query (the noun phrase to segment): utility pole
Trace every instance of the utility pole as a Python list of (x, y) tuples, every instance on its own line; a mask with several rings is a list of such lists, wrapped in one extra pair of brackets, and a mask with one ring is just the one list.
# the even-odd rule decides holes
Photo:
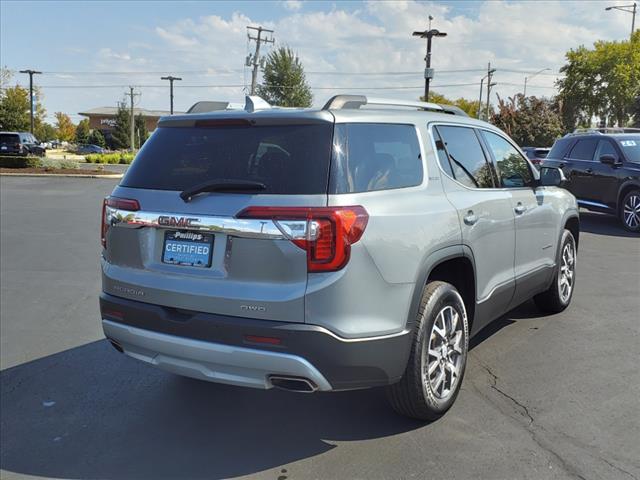
[(431, 29), (431, 22), (433, 18), (430, 14), (429, 19), (429, 29), (422, 31), (414, 31), (411, 35), (427, 39), (427, 49), (425, 58), (426, 66), (424, 74), (425, 80), (425, 91), (424, 95), (425, 101), (429, 102), (429, 92), (430, 82), (434, 75), (434, 71), (431, 67), (431, 59), (432, 37), (444, 37), (448, 34), (435, 29)]
[(180, 81), (183, 79), (179, 77), (169, 76), (164, 76), (166, 77), (161, 77), (161, 80), (169, 80), (170, 84), (170, 114), (173, 115), (174, 109), (174, 103), (173, 82), (176, 81)]
[(481, 79), (480, 87), (479, 102), (477, 115), (478, 119), (481, 119), (482, 115), (482, 102), (483, 84), (486, 77), (486, 76)]
[(492, 83), (492, 79), (494, 72), (495, 74), (495, 69), (491, 69), (491, 65), (489, 61), (488, 65), (487, 82), (487, 88), (486, 109), (486, 113), (485, 120), (488, 121), (489, 119), (490, 97), (491, 88), (496, 85), (496, 83)]
[(20, 73), (25, 73), (29, 75), (29, 79), (30, 101), (30, 131), (33, 135), (34, 131), (34, 106), (33, 83), (33, 74), (41, 74), (43, 72), (30, 69), (26, 70), (21, 70)]
[(140, 94), (134, 93), (134, 87), (130, 85), (129, 89), (129, 93), (127, 94), (130, 98), (130, 149), (135, 150), (135, 128), (134, 105), (134, 97)]
[[(262, 43), (266, 44), (275, 42), (273, 36), (274, 30), (265, 29), (260, 26), (259, 27), (247, 26), (248, 33), (247, 33), (249, 40), (254, 40), (256, 43), (255, 53), (246, 57), (246, 66), (253, 66), (250, 95), (255, 95), (255, 93), (257, 82), (258, 68), (261, 64), (260, 51), (260, 47)], [(256, 36), (252, 36), (250, 30), (253, 30), (257, 32)], [(263, 32), (267, 35), (264, 37), (262, 36)]]

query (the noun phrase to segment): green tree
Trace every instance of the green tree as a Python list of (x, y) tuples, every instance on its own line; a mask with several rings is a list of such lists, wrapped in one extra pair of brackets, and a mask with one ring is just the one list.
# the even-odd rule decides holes
[(284, 107), (308, 107), (312, 105), (313, 97), (309, 85), (307, 84), (303, 66), (296, 54), (289, 47), (283, 46), (272, 52), (268, 55), (263, 70), (263, 84), (258, 87), (257, 93), (269, 103)]
[[(476, 100), (471, 100), (460, 97), (459, 99), (452, 100), (441, 94), (437, 92), (432, 91), (429, 95), (429, 102), (438, 104), (447, 105), (451, 105), (456, 106), (466, 112), (470, 117), (477, 118), (478, 114), (479, 102)], [(420, 100), (425, 102), (425, 97), (421, 95)]]
[(640, 128), (640, 95), (638, 96), (637, 96), (631, 108), (632, 119), (631, 126), (636, 128)]
[(130, 148), (130, 111), (127, 107), (125, 102), (119, 102), (115, 120), (115, 126), (111, 138), (111, 142), (114, 149), (126, 149)]
[(57, 136), (61, 141), (65, 141), (70, 142), (74, 139), (75, 135), (75, 127), (68, 115), (62, 112), (55, 112)]
[(592, 116), (598, 116), (602, 119), (608, 119), (608, 124), (616, 123), (620, 126), (626, 125), (635, 99), (640, 93), (640, 31), (636, 31), (630, 40), (618, 42), (596, 41), (592, 50), (582, 46), (566, 53), (567, 64), (560, 69), (565, 76), (557, 82), (560, 91), (559, 98), (565, 130), (573, 130), (577, 124), (590, 124)]
[(0, 95), (0, 129), (12, 131), (28, 131), (30, 128), (30, 115), (29, 92), (25, 89), (17, 85), (14, 87), (3, 89)]
[(521, 93), (506, 100), (498, 97), (497, 111), (491, 116), (491, 122), (503, 130), (517, 143), (522, 146), (550, 146), (563, 132), (562, 119), (554, 107), (554, 101), (533, 96), (525, 97)]
[(88, 143), (88, 140), (90, 132), (89, 123), (89, 119), (82, 119), (78, 124), (76, 128), (75, 135), (75, 142), (78, 144), (84, 144)]
[(148, 138), (149, 137), (149, 133), (146, 126), (146, 122), (143, 116), (140, 114), (135, 117), (134, 127), (135, 131), (135, 139), (137, 148), (141, 148)]
[(34, 126), (34, 135), (39, 141), (44, 142), (51, 141), (57, 139), (57, 132), (56, 128), (52, 125), (48, 123), (44, 122), (40, 122)]
[(95, 145), (97, 145), (104, 148), (106, 146), (106, 142), (105, 138), (102, 133), (98, 130), (94, 128), (88, 136), (87, 143)]

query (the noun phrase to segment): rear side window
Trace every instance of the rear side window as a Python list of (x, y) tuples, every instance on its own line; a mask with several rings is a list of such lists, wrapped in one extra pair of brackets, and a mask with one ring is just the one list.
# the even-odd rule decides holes
[(571, 140), (570, 138), (564, 138), (556, 140), (546, 158), (553, 159), (561, 159), (564, 157), (568, 147)]
[(354, 124), (336, 124), (334, 139), (334, 152), (331, 170), (330, 193), (354, 193), (401, 188), (421, 185), (423, 177), (422, 161), (416, 129), (413, 125), (352, 123)]
[(528, 163), (515, 147), (502, 137), (492, 132), (484, 131), (481, 133), (484, 137), (487, 145), (491, 151), (495, 160), (496, 170), (500, 179), (501, 185), (506, 188), (513, 188), (531, 186), (533, 181), (533, 177)]
[(473, 188), (494, 188), (494, 181), (490, 166), (486, 159), (478, 138), (473, 128), (453, 126), (436, 126), (436, 130), (441, 140), (441, 145), (436, 141), (436, 147), (444, 152), (438, 152), (439, 158), (443, 158), (445, 153), (451, 167), (442, 167), (447, 171), (452, 170), (455, 179), (464, 185)]
[(582, 139), (578, 140), (569, 153), (568, 158), (580, 160), (584, 160), (591, 161), (593, 160), (598, 141), (597, 139)]
[(326, 194), (332, 141), (333, 124), (249, 126), (237, 123), (231, 126), (195, 127), (159, 127), (144, 145), (120, 184), (126, 187), (179, 191), (210, 180), (258, 181), (265, 184), (267, 188), (260, 193), (275, 194)]

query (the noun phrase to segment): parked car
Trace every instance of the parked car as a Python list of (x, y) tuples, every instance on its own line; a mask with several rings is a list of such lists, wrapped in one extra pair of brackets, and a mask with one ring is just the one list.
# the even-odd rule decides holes
[(45, 156), (46, 150), (30, 132), (10, 132), (4, 131), (0, 133), (0, 155), (19, 155), (26, 156), (28, 155)]
[(493, 125), (470, 118), (460, 110), (434, 104), (338, 95), (319, 110), (278, 109), (257, 98), (248, 96), (245, 111), (200, 113), (163, 117), (120, 183), (105, 200), (102, 215), (102, 291), (100, 304), (103, 332), (119, 352), (172, 372), (209, 381), (259, 388), (277, 388), (305, 392), (347, 390), (386, 385), (391, 405), (403, 415), (432, 420), (444, 414), (456, 399), (464, 374), (470, 338), (494, 319), (532, 297), (541, 310), (558, 313), (569, 305), (574, 289), (579, 222), (576, 198), (561, 187), (562, 171), (547, 167), (540, 175), (511, 139)]
[(526, 154), (529, 159), (534, 166), (539, 169), (543, 161), (547, 156), (551, 148), (529, 147), (522, 147), (522, 151)]
[(636, 133), (603, 133), (599, 131), (589, 131), (570, 134), (556, 141), (543, 165), (561, 168), (569, 181), (567, 188), (575, 195), (580, 206), (593, 211), (602, 212), (617, 216), (625, 229), (634, 232), (640, 232), (640, 130)]
[(80, 155), (93, 154), (100, 154), (105, 153), (105, 149), (99, 146), (91, 144), (87, 144), (85, 145), (79, 145), (76, 150), (76, 153)]

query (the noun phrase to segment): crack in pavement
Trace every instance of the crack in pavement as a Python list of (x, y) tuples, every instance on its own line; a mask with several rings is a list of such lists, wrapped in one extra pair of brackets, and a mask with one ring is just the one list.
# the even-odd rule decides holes
[[(541, 449), (554, 457), (560, 465), (563, 470), (570, 475), (581, 480), (586, 480), (585, 476), (578, 472), (576, 467), (567, 460), (554, 449), (555, 443), (545, 439), (540, 436), (540, 431), (548, 435), (551, 434), (546, 429), (537, 423), (535, 423), (535, 419), (527, 407), (511, 395), (504, 391), (497, 385), (499, 378), (490, 368), (476, 357), (475, 359), (482, 368), (492, 378), (492, 384), (488, 386), (517, 407), (517, 410), (521, 417), (526, 419), (527, 423), (524, 427), (531, 437), (531, 438)], [(587, 450), (590, 457), (602, 461), (610, 467), (630, 477), (635, 480), (639, 479), (631, 473), (599, 455), (595, 455)], [(486, 396), (478, 386), (472, 383), (474, 390), (492, 404), (493, 403), (490, 398)], [(573, 444), (577, 447), (584, 451), (586, 449)]]
[(526, 405), (523, 404), (513, 397), (501, 389), (497, 386), (498, 376), (492, 372), (492, 370), (486, 365), (480, 362), (479, 363), (484, 369), (493, 379), (493, 383), (490, 387), (509, 400), (517, 406), (524, 414), (528, 419), (528, 425), (531, 425), (534, 421), (534, 419)]

